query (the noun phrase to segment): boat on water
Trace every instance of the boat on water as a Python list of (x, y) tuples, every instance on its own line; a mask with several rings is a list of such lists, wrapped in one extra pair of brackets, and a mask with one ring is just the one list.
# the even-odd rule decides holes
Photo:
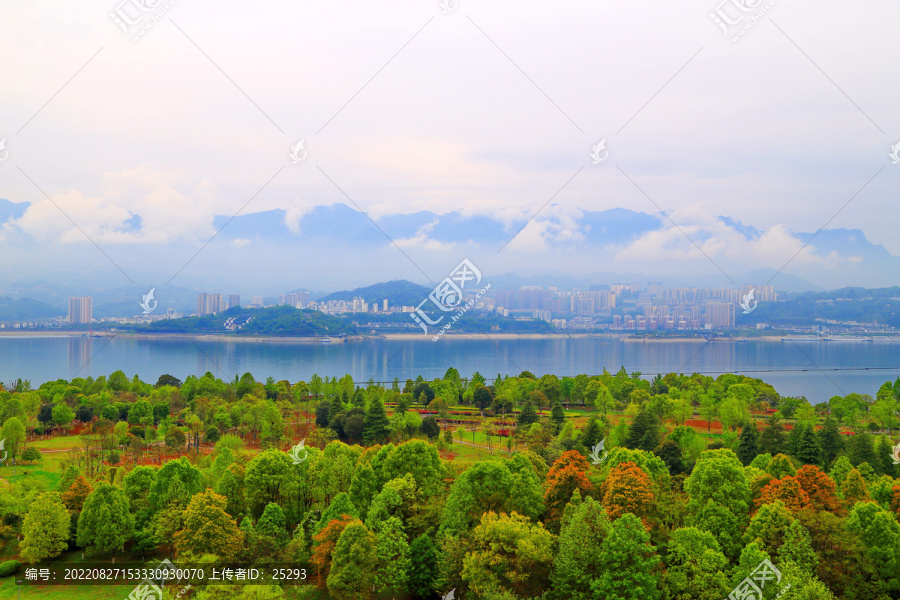
[(332, 338), (328, 337), (320, 337), (318, 341), (321, 343), (330, 343), (332, 342)]

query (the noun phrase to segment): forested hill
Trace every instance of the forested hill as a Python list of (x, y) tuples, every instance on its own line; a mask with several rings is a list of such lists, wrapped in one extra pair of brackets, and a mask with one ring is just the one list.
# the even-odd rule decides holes
[(156, 333), (236, 333), (244, 335), (270, 335), (311, 336), (354, 335), (359, 333), (358, 328), (348, 320), (332, 316), (313, 310), (301, 310), (288, 306), (277, 306), (258, 309), (235, 307), (214, 315), (157, 321), (149, 325), (132, 327), (132, 330)]
[(422, 302), (432, 290), (426, 287), (404, 280), (394, 280), (352, 290), (335, 292), (320, 299), (323, 303), (332, 300), (341, 301), (349, 301), (356, 297), (362, 297), (369, 303), (380, 303), (386, 298), (391, 306), (415, 306)]

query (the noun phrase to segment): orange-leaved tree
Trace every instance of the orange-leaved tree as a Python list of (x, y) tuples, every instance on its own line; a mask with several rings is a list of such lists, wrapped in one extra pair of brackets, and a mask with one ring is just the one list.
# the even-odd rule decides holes
[(316, 566), (317, 576), (317, 584), (321, 589), (325, 589), (331, 566), (332, 553), (342, 532), (355, 518), (347, 514), (342, 514), (340, 518), (330, 520), (313, 538), (313, 552), (311, 562)]
[(605, 484), (606, 491), (602, 503), (610, 519), (614, 520), (627, 513), (631, 513), (645, 521), (654, 507), (655, 499), (653, 488), (653, 484), (648, 475), (633, 462), (627, 461), (614, 467), (610, 472)]
[(808, 494), (813, 506), (817, 511), (822, 510), (833, 512), (840, 510), (840, 504), (837, 495), (836, 484), (827, 474), (814, 465), (804, 465), (798, 471), (796, 477), (802, 489)]
[(795, 514), (801, 510), (811, 508), (812, 504), (810, 497), (807, 493), (801, 486), (797, 478), (790, 476), (785, 476), (781, 479), (773, 480), (762, 491), (758, 503), (759, 506), (781, 500), (790, 511)]
[(561, 518), (563, 510), (577, 488), (583, 496), (593, 488), (586, 474), (589, 468), (589, 464), (584, 456), (576, 451), (567, 451), (556, 460), (550, 469), (546, 478), (544, 499), (550, 520), (557, 520)]

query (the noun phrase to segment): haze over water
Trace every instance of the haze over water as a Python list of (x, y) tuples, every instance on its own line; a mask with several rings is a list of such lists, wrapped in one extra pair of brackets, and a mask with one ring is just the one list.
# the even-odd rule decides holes
[(672, 372), (718, 374), (730, 372), (743, 373), (771, 383), (781, 395), (804, 396), (814, 403), (854, 392), (874, 395), (882, 383), (900, 377), (900, 343), (751, 341), (747, 343), (688, 341), (652, 342), (626, 341), (601, 337), (516, 339), (445, 339), (441, 340), (371, 339), (354, 343), (315, 344), (284, 342), (206, 341), (114, 338), (9, 336), (0, 338), (0, 382), (20, 377), (29, 380), (35, 387), (48, 380), (107, 375), (118, 369), (152, 384), (165, 372), (181, 379), (209, 371), (226, 380), (249, 371), (260, 381), (269, 376), (292, 381), (308, 380), (313, 373), (339, 377), (348, 373), (359, 382), (415, 379), (419, 374), (429, 380), (443, 375), (452, 365), (466, 378), (476, 371), (489, 378), (528, 370), (538, 375), (552, 373), (558, 376), (601, 373), (604, 367), (613, 373), (623, 366), (628, 372), (641, 371), (645, 377)]

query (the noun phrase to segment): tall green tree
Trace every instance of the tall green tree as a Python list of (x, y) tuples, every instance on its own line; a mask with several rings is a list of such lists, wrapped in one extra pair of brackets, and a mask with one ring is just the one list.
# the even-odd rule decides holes
[(19, 418), (14, 416), (7, 419), (4, 423), (2, 429), (2, 435), (5, 442), (4, 448), (9, 454), (8, 458), (14, 460), (23, 450), (26, 437), (26, 431), (24, 426)]
[(826, 466), (830, 465), (844, 448), (844, 440), (840, 433), (839, 425), (836, 419), (830, 416), (825, 419), (823, 429), (818, 432), (822, 452), (823, 464)]
[(613, 523), (608, 534), (601, 545), (600, 554), (599, 575), (591, 584), (595, 597), (607, 600), (660, 600), (661, 596), (659, 588), (658, 574), (660, 562), (655, 553), (656, 548), (650, 544), (650, 537), (641, 521), (635, 516), (629, 513), (624, 515)]
[(361, 600), (370, 598), (375, 580), (378, 561), (376, 553), (376, 538), (360, 521), (355, 520), (344, 528), (333, 550), (331, 568), (327, 578), (328, 591), (335, 600)]
[(759, 453), (759, 434), (756, 428), (755, 423), (751, 421), (745, 424), (738, 440), (735, 452), (742, 464), (748, 466)]
[(366, 444), (371, 445), (381, 443), (386, 440), (390, 430), (390, 424), (383, 404), (380, 399), (376, 398), (371, 401), (365, 413), (364, 421), (363, 438)]
[(823, 462), (822, 455), (822, 449), (820, 443), (820, 439), (813, 430), (812, 426), (805, 427), (799, 442), (797, 456), (803, 464), (820, 466)]
[(226, 560), (234, 558), (243, 549), (244, 535), (230, 515), (225, 511), (226, 499), (209, 489), (194, 496), (188, 505), (183, 518), (184, 528), (175, 535), (175, 546), (179, 554), (190, 554), (196, 556), (211, 554)]
[(411, 567), (410, 556), (410, 548), (400, 520), (396, 517), (391, 517), (381, 522), (376, 533), (376, 543), (377, 569), (375, 581), (376, 588), (383, 593), (388, 593), (404, 596), (407, 592)]
[(711, 533), (691, 527), (677, 529), (671, 533), (666, 560), (667, 567), (663, 583), (669, 598), (699, 600), (720, 600), (729, 594), (731, 587), (725, 573), (728, 560), (721, 551), (716, 539)]
[(435, 596), (436, 590), (435, 588), (439, 574), (438, 565), (438, 554), (437, 549), (431, 537), (425, 533), (413, 540), (409, 547), (410, 562), (408, 587), (411, 594), (418, 600), (432, 600)]
[(23, 539), (19, 547), (20, 554), (27, 561), (32, 563), (42, 561), (56, 557), (66, 549), (70, 531), (70, 515), (62, 501), (59, 493), (53, 492), (46, 492), (39, 495), (31, 504), (22, 527)]
[(77, 534), (77, 544), (83, 548), (89, 548), (101, 553), (108, 553), (122, 550), (134, 533), (134, 518), (130, 511), (128, 500), (120, 488), (105, 482), (99, 482), (84, 503), (82, 511), (78, 519)]
[[(576, 504), (570, 503), (566, 509), (559, 538), (559, 551), (554, 561), (551, 576), (553, 587), (552, 597), (556, 600), (593, 600), (594, 594), (590, 585), (601, 571), (601, 553), (596, 550), (601, 547), (609, 531), (610, 524), (603, 506), (589, 496)], [(581, 498), (577, 492), (572, 496)]]

